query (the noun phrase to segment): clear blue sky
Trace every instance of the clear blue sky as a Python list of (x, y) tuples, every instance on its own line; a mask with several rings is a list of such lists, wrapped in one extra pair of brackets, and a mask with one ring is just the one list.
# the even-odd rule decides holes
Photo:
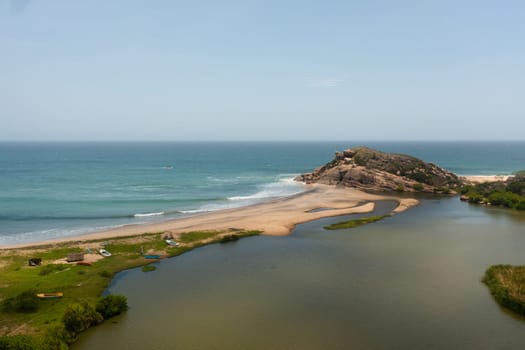
[(285, 1), (142, 1), (0, 0), (0, 140), (372, 140), (525, 139), (525, 1), (448, 0), (380, 1)]

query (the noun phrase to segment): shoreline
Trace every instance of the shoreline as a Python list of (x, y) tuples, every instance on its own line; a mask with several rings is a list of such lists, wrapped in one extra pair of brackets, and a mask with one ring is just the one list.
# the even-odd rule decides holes
[[(0, 250), (5, 250), (84, 241), (98, 239), (107, 239), (139, 235), (146, 233), (161, 232), (170, 233), (176, 237), (183, 232), (205, 230), (225, 230), (233, 228), (262, 231), (263, 235), (281, 236), (290, 234), (297, 224), (303, 223), (329, 217), (370, 212), (374, 210), (374, 201), (383, 200), (394, 200), (398, 202), (398, 206), (392, 211), (394, 215), (420, 203), (416, 198), (404, 198), (386, 194), (371, 194), (355, 189), (318, 184), (308, 185), (306, 191), (289, 196), (246, 206), (196, 214), (192, 216), (151, 223), (125, 225), (107, 230), (32, 242), (0, 245)], [(320, 208), (330, 208), (322, 211), (311, 211)]]

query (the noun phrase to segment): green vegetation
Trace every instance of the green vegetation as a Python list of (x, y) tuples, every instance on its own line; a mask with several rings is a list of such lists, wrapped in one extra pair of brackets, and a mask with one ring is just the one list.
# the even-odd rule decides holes
[(102, 315), (96, 311), (94, 307), (85, 301), (69, 304), (66, 309), (62, 318), (64, 329), (70, 337), (70, 339), (74, 339), (78, 334), (95, 325), (102, 323), (104, 319)]
[(154, 271), (156, 270), (156, 266), (152, 265), (146, 265), (142, 267), (142, 271), (145, 272), (149, 272)]
[[(34, 350), (39, 348), (39, 344), (37, 344), (34, 338), (30, 336), (24, 335), (14, 335), (16, 336), (4, 337), (0, 337), (0, 350)], [(51, 349), (53, 348), (48, 348)], [(61, 348), (56, 348), (59, 349)]]
[(325, 226), (324, 229), (330, 230), (334, 230), (352, 228), (371, 223), (376, 222), (383, 219), (384, 218), (388, 216), (386, 215), (382, 215), (384, 216), (374, 216), (363, 218), (351, 220), (329, 225), (330, 226)]
[[(167, 245), (163, 238), (164, 233), (148, 233), (143, 235), (82, 242), (82, 247), (74, 242), (11, 250), (0, 250), (0, 349), (28, 349), (39, 350), (66, 349), (77, 337), (77, 333), (87, 327), (98, 323), (100, 319), (127, 309), (127, 305), (121, 297), (104, 299), (99, 302), (99, 297), (116, 273), (123, 270), (147, 265), (151, 262), (142, 258), (141, 253), (174, 257), (204, 244), (218, 242), (226, 235), (234, 233), (238, 238), (260, 234), (259, 231), (232, 230), (221, 231), (189, 232), (176, 239), (182, 244), (176, 247)], [(57, 264), (55, 260), (62, 259), (72, 252), (84, 252), (87, 247), (94, 249), (102, 245), (114, 255), (101, 259), (87, 266), (73, 264)], [(64, 292), (64, 297), (55, 299), (37, 299), (35, 293)], [(42, 266), (32, 267), (28, 266), (28, 258), (42, 258)]]
[(233, 234), (231, 235), (227, 235), (222, 237), (219, 242), (221, 243), (225, 243), (232, 242), (239, 240), (239, 237), (237, 235)]
[(423, 191), (424, 187), (423, 184), (419, 183), (417, 183), (413, 185), (413, 189), (417, 191)]
[(31, 313), (38, 311), (39, 305), (39, 301), (34, 290), (29, 290), (21, 293), (14, 297), (4, 300), (2, 304), (2, 309), (6, 312)]
[(120, 314), (124, 312), (128, 309), (127, 298), (123, 295), (108, 295), (101, 298), (96, 306), (96, 310), (104, 319), (108, 319), (112, 317)]
[(488, 287), (495, 300), (503, 307), (519, 314), (525, 316), (525, 266), (496, 265), (490, 267), (486, 272), (483, 281)]
[(218, 231), (191, 231), (193, 232), (188, 232), (183, 234), (179, 237), (178, 241), (182, 243), (192, 243), (198, 241), (206, 240), (216, 236), (221, 232)]
[(522, 172), (506, 182), (498, 182), (484, 183), (473, 185), (468, 185), (461, 188), (460, 192), (467, 201), (471, 203), (489, 204), (518, 210), (525, 210), (525, 176), (521, 176)]

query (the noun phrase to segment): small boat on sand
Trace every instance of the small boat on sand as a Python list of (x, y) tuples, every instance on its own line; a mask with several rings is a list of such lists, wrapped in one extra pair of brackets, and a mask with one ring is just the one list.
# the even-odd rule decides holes
[(106, 257), (110, 257), (112, 254), (108, 251), (104, 249), (99, 249), (99, 253), (103, 256)]
[(77, 262), (76, 265), (87, 266), (92, 266), (92, 264), (88, 262)]
[(63, 297), (63, 292), (53, 292), (51, 293), (40, 293), (36, 294), (37, 297), (43, 299), (50, 299), (59, 298)]
[(168, 245), (173, 246), (178, 246), (179, 244), (179, 243), (172, 239), (166, 239), (165, 241)]

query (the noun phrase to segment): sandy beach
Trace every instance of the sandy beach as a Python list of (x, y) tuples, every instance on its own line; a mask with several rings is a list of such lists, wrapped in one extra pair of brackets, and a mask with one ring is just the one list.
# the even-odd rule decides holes
[[(383, 200), (396, 200), (400, 204), (394, 209), (394, 213), (398, 213), (418, 204), (416, 199), (395, 197), (386, 195), (375, 195), (353, 189), (315, 184), (317, 185), (309, 185), (307, 191), (297, 195), (244, 207), (205, 213), (193, 216), (156, 223), (129, 225), (105, 231), (38, 242), (0, 246), (0, 249), (8, 249), (58, 243), (110, 238), (137, 235), (149, 232), (168, 232), (176, 236), (183, 232), (202, 230), (222, 230), (232, 228), (236, 228), (248, 230), (260, 230), (266, 235), (287, 235), (294, 229), (295, 225), (327, 217), (370, 212), (374, 210), (374, 201)], [(316, 209), (324, 209), (319, 211), (312, 211)]]
[(462, 179), (467, 182), (474, 183), (483, 183), (490, 182), (503, 181), (507, 181), (508, 179), (514, 177), (511, 175), (471, 175), (467, 176), (461, 176)]

